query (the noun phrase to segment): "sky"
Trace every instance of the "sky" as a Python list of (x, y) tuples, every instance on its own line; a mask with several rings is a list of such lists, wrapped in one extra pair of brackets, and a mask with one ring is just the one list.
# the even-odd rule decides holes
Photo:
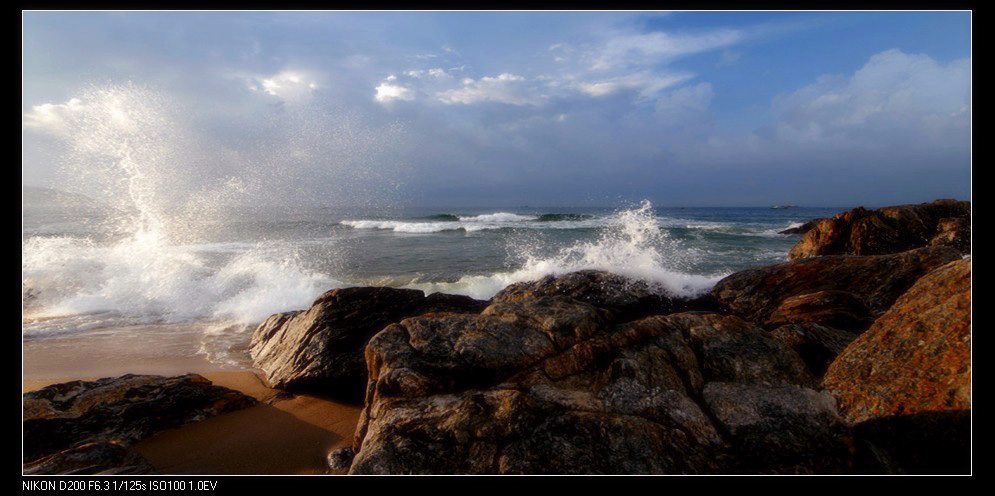
[(72, 189), (101, 171), (118, 170), (184, 198), (208, 195), (256, 202), (290, 200), (333, 205), (392, 203), (426, 206), (610, 206), (648, 198), (657, 206), (880, 205), (971, 197), (971, 13), (963, 12), (26, 12), (22, 13), (22, 184)]

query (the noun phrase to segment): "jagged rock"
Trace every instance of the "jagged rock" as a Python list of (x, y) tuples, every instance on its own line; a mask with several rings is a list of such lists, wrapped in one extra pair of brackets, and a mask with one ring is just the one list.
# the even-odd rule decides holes
[(938, 223), (936, 233), (930, 241), (930, 246), (937, 246), (944, 245), (951, 246), (966, 254), (971, 253), (971, 222), (969, 217), (958, 217), (941, 219)]
[(788, 324), (812, 323), (844, 330), (863, 331), (874, 321), (865, 302), (848, 291), (826, 290), (789, 297), (783, 300), (767, 319), (764, 323), (765, 328), (772, 329)]
[(866, 256), (839, 255), (807, 258), (735, 273), (719, 281), (711, 291), (715, 299), (735, 314), (757, 323), (765, 323), (777, 308), (789, 298), (824, 291), (846, 291), (863, 301), (873, 316), (880, 315), (919, 278), (938, 267), (962, 257), (953, 247), (937, 246), (888, 255)]
[(852, 423), (890, 415), (904, 415), (932, 411), (971, 410), (971, 259), (963, 259), (944, 265), (921, 278), (883, 315), (864, 333), (849, 345), (831, 364), (824, 378), (824, 385), (838, 400), (841, 415)]
[(853, 430), (856, 453), (854, 459), (854, 469), (855, 473), (881, 474), (970, 474), (972, 454), (971, 443), (971, 412), (963, 410), (927, 412), (909, 415), (879, 417), (854, 425)]
[[(241, 393), (219, 386), (196, 374), (174, 377), (129, 374), (115, 378), (106, 378), (93, 381), (75, 381), (53, 385), (23, 394), (23, 444), (24, 462), (30, 462), (91, 443), (108, 442), (128, 445), (158, 432), (226, 412), (248, 407), (256, 404), (256, 400)], [(110, 452), (117, 448), (101, 445), (84, 450), (64, 453), (64, 460)]]
[(369, 339), (387, 325), (407, 317), (435, 312), (479, 313), (487, 304), (464, 296), (433, 294), (427, 297), (419, 290), (378, 287), (358, 287), (331, 290), (318, 297), (309, 309), (305, 311), (275, 314), (262, 323), (253, 333), (249, 350), (255, 366), (265, 373), (267, 381), (271, 387), (290, 390), (308, 390), (349, 399), (360, 399), (366, 380), (366, 369), (363, 356), (363, 349)]
[(857, 336), (857, 334), (812, 323), (800, 323), (783, 325), (770, 332), (770, 336), (791, 348), (802, 358), (811, 373), (817, 377), (822, 377), (830, 364)]
[(931, 239), (941, 243), (944, 238), (936, 238), (941, 219), (962, 217), (969, 218), (971, 211), (970, 202), (943, 199), (917, 205), (892, 206), (870, 211), (860, 207), (838, 214), (831, 218), (818, 220), (789, 252), (789, 259), (796, 259), (827, 255), (851, 254), (856, 255), (874, 255), (895, 253), (931, 245)]
[(709, 295), (691, 299), (667, 296), (661, 289), (651, 287), (648, 283), (608, 272), (593, 270), (582, 270), (558, 276), (549, 275), (535, 281), (517, 283), (507, 286), (492, 298), (492, 302), (514, 302), (546, 296), (561, 295), (610, 311), (614, 321), (621, 322), (641, 318), (649, 315), (674, 313), (692, 310), (715, 311), (718, 307)]
[[(389, 326), (370, 340), (365, 353), (370, 374), (365, 405), (355, 439), (351, 473), (714, 473), (753, 470), (781, 473), (836, 472), (846, 468), (849, 437), (836, 414), (832, 398), (808, 388), (816, 383), (796, 353), (765, 335), (764, 331), (734, 316), (695, 312), (656, 316), (619, 325), (611, 324), (611, 312), (562, 295), (496, 302), (479, 315), (441, 315), (410, 318)], [(745, 414), (727, 405), (744, 404)]]
[(112, 441), (100, 441), (85, 444), (49, 455), (23, 465), (22, 475), (122, 475), (155, 474), (156, 470), (146, 459), (120, 442)]

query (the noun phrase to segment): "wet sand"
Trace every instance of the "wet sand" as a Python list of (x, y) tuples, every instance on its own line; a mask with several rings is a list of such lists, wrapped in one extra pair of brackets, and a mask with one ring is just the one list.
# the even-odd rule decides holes
[(90, 336), (86, 339), (68, 338), (24, 342), (22, 390), (27, 391), (70, 380), (88, 380), (131, 373), (164, 375), (201, 374), (216, 384), (240, 391), (259, 400), (259, 404), (248, 409), (224, 414), (163, 432), (134, 445), (135, 450), (144, 456), (163, 474), (326, 474), (325, 456), (330, 449), (350, 446), (362, 405), (352, 405), (313, 395), (291, 395), (266, 387), (255, 371), (245, 367), (222, 367), (190, 352), (199, 349), (199, 330), (193, 328), (170, 333), (157, 333), (154, 343), (140, 333)]

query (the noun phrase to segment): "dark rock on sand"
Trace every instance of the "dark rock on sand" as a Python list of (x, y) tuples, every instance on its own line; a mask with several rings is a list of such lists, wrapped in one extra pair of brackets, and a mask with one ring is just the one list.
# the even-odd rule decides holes
[(651, 287), (648, 283), (605, 271), (589, 270), (582, 270), (558, 276), (549, 275), (538, 280), (512, 284), (502, 290), (493, 297), (492, 302), (515, 302), (545, 296), (562, 295), (607, 310), (611, 313), (612, 321), (623, 322), (652, 315), (673, 313), (687, 311), (715, 311), (719, 307), (708, 294), (692, 299), (669, 296), (657, 288)]
[(921, 277), (937, 267), (961, 258), (960, 253), (952, 247), (936, 246), (888, 255), (866, 256), (838, 255), (807, 258), (735, 273), (719, 281), (711, 291), (716, 300), (734, 314), (759, 324), (764, 324), (785, 301), (792, 297), (826, 291), (846, 291), (863, 302), (873, 316), (881, 315), (900, 296)]
[(849, 434), (836, 414), (832, 396), (810, 389), (816, 383), (796, 353), (766, 335), (764, 331), (736, 317), (694, 312), (651, 317), (619, 325), (611, 324), (612, 312), (563, 295), (498, 300), (479, 315), (439, 315), (410, 318), (389, 326), (370, 340), (365, 353), (370, 374), (365, 406), (356, 434), (351, 473), (717, 473), (721, 472), (826, 473), (844, 471), (849, 462)]
[(767, 319), (764, 323), (765, 328), (772, 329), (788, 324), (810, 323), (847, 330), (861, 331), (869, 327), (873, 320), (869, 309), (864, 301), (848, 291), (832, 290), (826, 290), (789, 297), (783, 300)]
[(804, 234), (802, 238), (790, 251), (789, 258), (796, 259), (827, 255), (851, 254), (856, 255), (875, 255), (895, 253), (925, 246), (950, 243), (962, 250), (965, 246), (962, 235), (950, 235), (953, 228), (951, 219), (962, 218), (969, 219), (971, 211), (970, 202), (951, 200), (937, 200), (929, 203), (886, 207), (872, 211), (859, 207), (827, 219), (820, 219)]
[(122, 475), (155, 474), (156, 470), (146, 459), (120, 442), (112, 441), (99, 441), (85, 444), (49, 455), (23, 465), (23, 475)]
[(857, 338), (858, 334), (828, 327), (813, 323), (796, 323), (783, 325), (770, 332), (771, 337), (786, 345), (797, 353), (806, 364), (810, 372), (817, 377), (822, 377), (830, 364), (853, 340)]
[(328, 453), (326, 461), (330, 471), (334, 473), (344, 473), (349, 470), (354, 454), (352, 448), (347, 447), (343, 448), (333, 449)]
[(271, 387), (290, 390), (309, 390), (348, 399), (361, 399), (366, 379), (366, 371), (363, 350), (368, 340), (387, 325), (408, 317), (434, 312), (479, 313), (487, 303), (463, 296), (439, 294), (426, 295), (419, 290), (378, 287), (358, 287), (331, 290), (318, 297), (308, 310), (272, 315), (256, 329), (251, 339), (250, 350), (255, 366), (263, 371)]
[[(205, 378), (195, 374), (173, 377), (128, 374), (115, 378), (106, 378), (93, 381), (75, 381), (53, 385), (23, 394), (23, 450), (25, 462), (32, 462), (49, 455), (60, 455), (36, 466), (37, 470), (57, 466), (71, 466), (75, 463), (103, 466), (123, 460), (130, 465), (130, 459), (109, 443), (126, 446), (159, 432), (222, 413), (252, 406), (257, 401), (236, 391), (214, 385)], [(86, 449), (81, 446), (98, 442)], [(112, 457), (101, 461), (103, 454)]]
[(964, 259), (947, 264), (923, 277), (865, 332), (845, 349), (830, 366), (824, 378), (824, 386), (837, 398), (841, 415), (853, 424), (883, 416), (954, 410), (971, 410), (971, 259)]

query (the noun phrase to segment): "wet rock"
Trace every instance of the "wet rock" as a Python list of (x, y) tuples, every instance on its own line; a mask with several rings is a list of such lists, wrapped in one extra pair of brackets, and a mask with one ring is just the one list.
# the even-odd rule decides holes
[(944, 265), (921, 278), (883, 315), (864, 333), (850, 344), (831, 364), (824, 378), (824, 385), (837, 399), (842, 416), (853, 424), (878, 417), (936, 411), (971, 410), (971, 259), (963, 259)]
[(308, 310), (273, 315), (256, 328), (250, 343), (250, 351), (255, 366), (265, 373), (267, 381), (271, 387), (297, 391), (312, 391), (347, 399), (361, 399), (366, 377), (363, 349), (369, 339), (387, 325), (407, 317), (436, 312), (479, 313), (487, 304), (464, 296), (433, 294), (426, 297), (422, 291), (381, 287), (357, 287), (331, 290), (318, 297)]
[(934, 244), (945, 243), (947, 236), (935, 237), (941, 232), (940, 223), (943, 218), (970, 218), (971, 208), (969, 201), (937, 200), (929, 203), (886, 207), (872, 211), (859, 207), (827, 219), (818, 220), (789, 252), (789, 259), (796, 259), (828, 255), (850, 254), (855, 255), (877, 255), (901, 252)]
[[(389, 326), (370, 340), (365, 353), (370, 374), (365, 405), (355, 437), (351, 474), (389, 473), (723, 473), (750, 468), (775, 473), (837, 472), (846, 466), (847, 435), (830, 398), (809, 388), (816, 383), (799, 357), (787, 347), (766, 336), (763, 330), (733, 316), (693, 312), (656, 316), (619, 325), (611, 323), (611, 312), (566, 296), (547, 296), (495, 302), (479, 315), (441, 315), (410, 318)], [(763, 451), (765, 461), (747, 465), (743, 458), (750, 449)], [(727, 404), (746, 404), (752, 413), (735, 415)], [(760, 432), (786, 431), (766, 442)]]
[(735, 273), (719, 281), (712, 290), (712, 294), (718, 302), (734, 314), (756, 323), (765, 323), (784, 302), (792, 297), (826, 291), (846, 291), (863, 302), (873, 316), (878, 316), (921, 277), (932, 270), (962, 257), (953, 247), (938, 246), (918, 249), (896, 254), (869, 256), (838, 255), (807, 258)]
[(770, 332), (770, 336), (795, 351), (807, 365), (809, 371), (816, 377), (823, 377), (829, 365), (851, 342), (857, 338), (858, 334), (811, 323), (800, 323), (783, 325)]
[(810, 323), (858, 332), (865, 330), (873, 321), (869, 309), (862, 299), (847, 291), (826, 290), (789, 297), (783, 300), (767, 319), (764, 324), (764, 328), (773, 329), (786, 324)]
[(23, 465), (23, 475), (122, 475), (155, 474), (156, 470), (146, 459), (123, 444), (115, 441), (99, 441), (85, 444), (49, 455)]
[(702, 311), (713, 311), (719, 308), (708, 294), (697, 298), (685, 298), (668, 296), (662, 289), (653, 287), (645, 282), (608, 272), (592, 270), (582, 270), (558, 276), (549, 275), (538, 280), (512, 284), (495, 295), (491, 302), (515, 302), (533, 298), (558, 295), (568, 297), (610, 311), (615, 322), (623, 322), (651, 315), (674, 313), (693, 310)]
[[(92, 461), (102, 453), (120, 455), (116, 448), (105, 443), (116, 443), (125, 446), (161, 431), (226, 412), (248, 407), (257, 404), (255, 400), (236, 391), (214, 385), (206, 379), (196, 374), (174, 377), (129, 374), (115, 378), (106, 378), (93, 381), (75, 381), (53, 385), (23, 394), (23, 450), (25, 463), (50, 455), (63, 453), (61, 460), (67, 463), (80, 459)], [(69, 451), (86, 444), (101, 442), (105, 444), (75, 451)], [(38, 467), (44, 467), (59, 463), (49, 461)]]

